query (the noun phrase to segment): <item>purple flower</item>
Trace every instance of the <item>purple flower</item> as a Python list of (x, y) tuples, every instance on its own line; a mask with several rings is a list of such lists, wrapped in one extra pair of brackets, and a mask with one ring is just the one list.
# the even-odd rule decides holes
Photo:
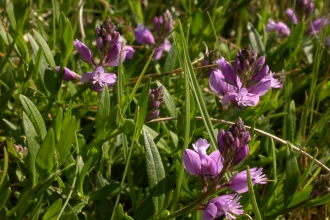
[(204, 139), (200, 139), (194, 144), (193, 145), (194, 151), (189, 149), (187, 149), (183, 152), (183, 156), (184, 166), (188, 173), (202, 177), (206, 176), (210, 176), (215, 177), (220, 173), (223, 167), (221, 160), (221, 156), (219, 150), (217, 150), (213, 152), (209, 155), (206, 154), (206, 151), (209, 147), (209, 143)]
[(131, 59), (132, 59), (135, 53), (135, 51), (133, 47), (131, 46), (125, 46), (124, 49), (126, 52), (126, 58)]
[(221, 59), (217, 60), (216, 61), (217, 65), (218, 65), (226, 81), (234, 86), (238, 89), (240, 89), (242, 85), (240, 79), (236, 73), (233, 67), (222, 57)]
[[(81, 76), (69, 69), (65, 67), (63, 69), (64, 72), (62, 80), (63, 79), (65, 81), (77, 80), (81, 78)], [(56, 66), (55, 69), (57, 73), (60, 71), (60, 66)]]
[(19, 144), (15, 145), (17, 144), (13, 144), (13, 145), (15, 149), (15, 151), (20, 159), (22, 159), (27, 156), (28, 152), (28, 150), (25, 146), (23, 149), (22, 145)]
[(289, 28), (285, 23), (281, 22), (276, 23), (271, 19), (269, 19), (269, 23), (267, 24), (266, 31), (276, 31), (278, 32), (280, 37), (286, 37), (290, 36), (290, 30)]
[(159, 60), (161, 58), (163, 51), (165, 51), (169, 52), (171, 47), (171, 44), (167, 38), (166, 40), (165, 38), (164, 43), (160, 44), (156, 49), (153, 57), (154, 60)]
[(243, 162), (248, 155), (249, 149), (248, 144), (251, 138), (248, 130), (247, 131), (241, 118), (239, 118), (236, 123), (230, 126), (227, 131), (221, 130), (218, 134), (218, 148), (224, 161), (222, 162), (228, 165), (227, 170), (231, 170)]
[(107, 84), (108, 88), (109, 88), (113, 86), (116, 81), (116, 75), (112, 73), (104, 73), (104, 68), (101, 66), (100, 66), (96, 68), (95, 72), (85, 72), (81, 78), (81, 82), (84, 83), (91, 82), (93, 86), (92, 87), (93, 90), (97, 92), (101, 92), (105, 84), (106, 86)]
[(94, 64), (93, 57), (91, 52), (89, 48), (83, 43), (76, 39), (74, 42), (74, 45), (80, 55), (81, 59), (86, 62), (92, 64)]
[(154, 30), (156, 31), (157, 35), (158, 38), (161, 39), (165, 37), (172, 29), (174, 25), (174, 22), (171, 13), (170, 14), (169, 10), (166, 10), (164, 14), (162, 16), (156, 17), (153, 18), (153, 22)]
[(224, 96), (222, 100), (222, 104), (225, 105), (230, 102), (231, 103), (235, 106), (256, 106), (259, 101), (259, 95), (253, 94), (254, 93), (249, 93), (247, 89), (245, 88), (241, 88), (237, 93), (235, 92), (229, 92)]
[(153, 36), (151, 32), (148, 28), (145, 28), (142, 24), (138, 24), (137, 28), (134, 30), (134, 34), (136, 41), (140, 44), (146, 44), (150, 45), (155, 44), (155, 41)]
[[(108, 53), (105, 58), (102, 66), (106, 67), (113, 66), (118, 66), (119, 64), (120, 58), (120, 54), (122, 42), (119, 42), (111, 48), (108, 52)], [(127, 55), (128, 50), (125, 49), (126, 46), (124, 46), (122, 53), (122, 61), (123, 63), (126, 57), (126, 53)]]
[(289, 8), (286, 10), (286, 14), (290, 21), (294, 24), (298, 24), (298, 19), (297, 17), (291, 8)]
[(217, 197), (219, 198), (214, 198), (209, 201), (206, 208), (205, 209), (202, 216), (203, 220), (212, 220), (220, 217), (224, 215), (229, 220), (235, 219), (237, 218), (233, 215), (239, 215), (243, 214), (242, 206), (238, 203), (238, 200), (242, 197), (240, 197), (236, 194), (226, 194), (228, 195), (224, 195)]
[(223, 96), (229, 92), (234, 92), (234, 89), (232, 85), (227, 83), (222, 73), (219, 69), (215, 68), (214, 68), (209, 72), (211, 72), (210, 77), (209, 84), (212, 91)]
[(307, 34), (314, 35), (314, 34), (318, 34), (321, 29), (325, 27), (325, 26), (329, 24), (329, 20), (327, 18), (323, 17), (323, 18), (318, 19), (312, 22), (309, 27), (307, 31)]
[(282, 88), (282, 85), (279, 81), (279, 80), (273, 77), (275, 75), (270, 71), (269, 75), (265, 77), (265, 78), (261, 81), (270, 79), (272, 89), (273, 88)]
[[(247, 180), (248, 182), (247, 171), (245, 170), (232, 176), (231, 180), (224, 186), (226, 186), (231, 189), (238, 193), (243, 193), (248, 191), (248, 185)], [(256, 184), (266, 184), (266, 182), (267, 178), (266, 178), (265, 174), (262, 173), (262, 168), (256, 169), (258, 168), (251, 168), (250, 171), (250, 175), (252, 182), (253, 186)]]
[(149, 93), (148, 102), (147, 115), (145, 119), (145, 121), (148, 121), (154, 119), (158, 117), (160, 113), (159, 106), (165, 101), (164, 98), (164, 91), (162, 86), (159, 87), (155, 89), (150, 89)]

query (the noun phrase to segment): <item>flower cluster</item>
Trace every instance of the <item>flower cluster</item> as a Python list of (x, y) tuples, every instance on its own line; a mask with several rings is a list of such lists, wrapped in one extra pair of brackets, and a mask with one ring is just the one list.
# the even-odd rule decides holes
[[(105, 73), (104, 68), (112, 66), (118, 66), (120, 59), (120, 55), (123, 42), (119, 42), (120, 36), (119, 32), (116, 31), (116, 27), (110, 19), (109, 17), (103, 21), (101, 25), (95, 29), (96, 41), (96, 45), (99, 55), (99, 61), (97, 64), (95, 61), (93, 55), (91, 51), (85, 44), (80, 41), (76, 39), (74, 42), (74, 46), (77, 50), (79, 54), (81, 59), (85, 62), (89, 64), (93, 67), (94, 71), (84, 73), (82, 76), (79, 75), (67, 68), (64, 68), (63, 80), (67, 81), (81, 79), (81, 83), (90, 83), (93, 90), (97, 92), (101, 92), (105, 84), (109, 88), (115, 84), (117, 78), (114, 73)], [(123, 62), (126, 57), (132, 58), (134, 51), (133, 47), (128, 46), (124, 46), (123, 48), (121, 60)], [(56, 67), (56, 71), (59, 73), (60, 67)]]
[(317, 177), (313, 183), (313, 190), (311, 194), (311, 197), (314, 198), (318, 196), (321, 196), (325, 194), (330, 192), (330, 174), (321, 174), (321, 175)]
[(15, 150), (19, 158), (22, 159), (27, 156), (28, 152), (28, 150), (25, 146), (23, 149), (22, 145), (18, 144), (13, 144)]
[[(310, 15), (314, 9), (314, 4), (313, 0), (296, 0), (295, 6), (295, 10), (289, 8), (286, 10), (286, 14), (288, 18), (294, 25), (298, 24), (300, 20), (302, 20)], [(281, 22), (276, 23), (271, 19), (269, 19), (269, 22), (266, 28), (267, 31), (276, 31), (278, 32), (280, 37), (286, 37), (290, 36), (290, 29), (285, 23)], [(309, 26), (306, 32), (306, 34), (315, 35), (313, 34), (318, 34), (320, 30), (330, 23), (328, 19), (324, 17), (322, 17), (312, 22)]]
[[(224, 174), (240, 164), (247, 158), (249, 149), (247, 144), (250, 140), (250, 136), (248, 131), (245, 128), (242, 120), (238, 119), (236, 123), (230, 127), (227, 131), (221, 130), (218, 136), (218, 150), (215, 151), (208, 155), (207, 150), (210, 145), (205, 139), (200, 139), (192, 145), (194, 150), (186, 149), (183, 153), (183, 160), (186, 171), (192, 175), (198, 176), (202, 179), (203, 185), (203, 192), (205, 193), (210, 185), (221, 183), (216, 188), (227, 188), (235, 192), (231, 194), (222, 195), (216, 198), (209, 200), (207, 204), (200, 204), (203, 210), (203, 220), (211, 220), (225, 215), (226, 219), (236, 219), (235, 215), (243, 214), (242, 206), (237, 202), (240, 198), (239, 194), (244, 193), (248, 191), (248, 176), (246, 170), (233, 175), (229, 181), (222, 183)], [(258, 184), (265, 184), (267, 179), (261, 168), (250, 168), (250, 175), (253, 185)]]
[(157, 45), (153, 58), (156, 60), (160, 59), (162, 55), (163, 51), (165, 51), (169, 52), (170, 48), (171, 48), (171, 44), (168, 39), (168, 36), (172, 29), (174, 24), (173, 18), (168, 10), (166, 10), (166, 11), (163, 15), (158, 17), (154, 17), (153, 21), (153, 25), (155, 34), (155, 37), (152, 33), (149, 28), (145, 27), (141, 24), (138, 24), (137, 28), (134, 30), (134, 34), (136, 41), (140, 44), (146, 44), (150, 46)]
[(276, 88), (281, 88), (281, 85), (278, 80), (273, 77), (273, 73), (269, 71), (269, 67), (265, 63), (265, 57), (263, 56), (257, 58), (257, 53), (253, 51), (251, 47), (247, 45), (247, 48), (238, 51), (233, 68), (223, 57), (215, 61), (218, 67), (212, 69), (209, 82), (211, 90), (216, 93), (223, 96), (222, 103), (225, 109), (228, 107), (228, 103), (230, 103), (234, 106), (238, 107), (243, 106), (254, 106), (258, 104), (260, 97), (267, 93), (267, 92), (271, 87)]
[(160, 112), (159, 108), (160, 106), (164, 101), (164, 94), (163, 87), (161, 86), (155, 89), (150, 89), (149, 93), (148, 102), (147, 114), (145, 120), (146, 121), (148, 121), (156, 118), (159, 116)]

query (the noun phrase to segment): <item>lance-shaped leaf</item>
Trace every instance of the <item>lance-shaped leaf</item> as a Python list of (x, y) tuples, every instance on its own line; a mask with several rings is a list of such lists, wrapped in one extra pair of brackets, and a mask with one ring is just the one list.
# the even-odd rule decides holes
[(97, 138), (103, 133), (106, 126), (106, 124), (108, 120), (110, 112), (110, 99), (109, 95), (108, 88), (107, 86), (104, 86), (102, 91), (100, 99), (96, 116), (95, 120), (95, 124), (96, 136)]
[(74, 43), (72, 27), (70, 21), (65, 16), (63, 12), (62, 12), (60, 16), (59, 23), (59, 32), (60, 34), (59, 39), (62, 57), (62, 60), (65, 61), (67, 60), (72, 51), (73, 47), (73, 41)]
[(72, 144), (74, 140), (75, 133), (76, 121), (74, 116), (72, 116), (71, 120), (65, 128), (61, 135), (60, 139), (57, 144), (56, 147), (57, 152), (58, 150), (58, 161), (59, 165), (63, 164), (67, 158), (67, 157), (69, 154)]
[(37, 182), (38, 176), (35, 165), (36, 157), (40, 147), (38, 142), (37, 140), (39, 139), (35, 129), (32, 123), (24, 111), (23, 113), (23, 126), (26, 138), (27, 148), (28, 148), (27, 161), (26, 161), (28, 169), (32, 177), (32, 185), (34, 186)]
[(160, 211), (164, 204), (165, 196), (166, 185), (165, 180), (165, 172), (162, 161), (157, 148), (153, 140), (147, 131), (147, 130), (143, 129), (144, 141), (145, 154), (147, 173), (150, 190), (150, 193), (152, 198), (154, 209), (154, 214), (156, 214)]
[(47, 133), (46, 127), (42, 117), (40, 113), (37, 108), (30, 99), (23, 95), (20, 95), (20, 99), (23, 106), (25, 112), (35, 127), (36, 128), (37, 128), (39, 134), (42, 140), (44, 139)]
[(51, 172), (53, 168), (53, 159), (55, 152), (55, 140), (54, 133), (52, 128), (50, 128), (41, 146), (37, 155), (36, 162), (36, 168), (40, 177), (41, 181), (45, 181), (47, 179)]
[(42, 49), (44, 53), (46, 59), (52, 69), (55, 70), (55, 63), (53, 55), (45, 39), (35, 30), (33, 30), (35, 38), (37, 42)]
[(42, 220), (56, 220), (58, 215), (59, 214), (62, 207), (62, 200), (61, 198), (59, 199), (54, 203), (52, 205), (47, 211), (43, 217)]
[(285, 207), (289, 207), (288, 206), (292, 199), (297, 189), (299, 180), (298, 165), (294, 152), (290, 143), (287, 143), (287, 147), (286, 166), (286, 178), (284, 181), (284, 201)]

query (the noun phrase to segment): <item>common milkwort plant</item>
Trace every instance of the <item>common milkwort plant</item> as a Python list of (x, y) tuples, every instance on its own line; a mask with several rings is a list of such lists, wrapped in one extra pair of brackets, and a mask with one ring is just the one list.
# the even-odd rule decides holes
[(330, 53), (329, 2), (320, 0), (270, 1), (109, 1), (49, 1), (8, 0), (0, 2), (0, 111), (1, 115), (0, 138), (0, 219), (134, 219), (138, 220), (155, 219), (324, 219), (329, 217), (330, 187), (329, 148), (330, 140), (329, 58)]

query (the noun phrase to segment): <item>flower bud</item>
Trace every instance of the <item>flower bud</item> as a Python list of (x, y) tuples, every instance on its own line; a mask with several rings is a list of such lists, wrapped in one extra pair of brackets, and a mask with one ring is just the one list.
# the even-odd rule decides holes
[(91, 64), (94, 63), (92, 54), (89, 48), (83, 43), (76, 39), (74, 42), (74, 45), (80, 55), (81, 59), (86, 62)]

